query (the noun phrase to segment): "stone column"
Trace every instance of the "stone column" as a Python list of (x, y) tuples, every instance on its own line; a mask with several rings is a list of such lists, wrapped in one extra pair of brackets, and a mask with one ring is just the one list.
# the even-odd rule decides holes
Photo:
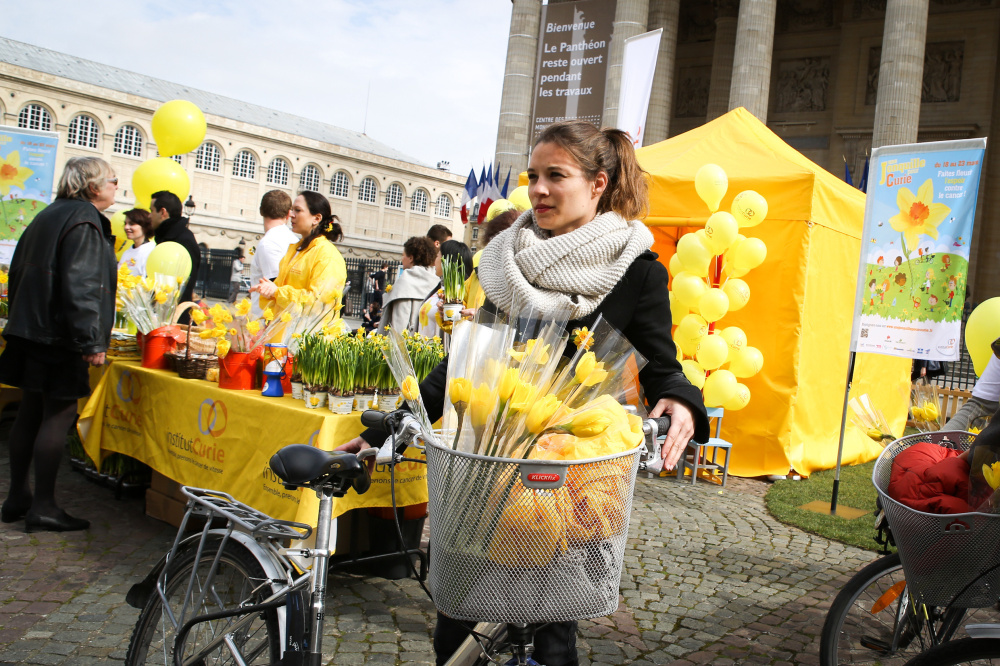
[(527, 167), (531, 133), (531, 120), (534, 80), (542, 2), (538, 0), (513, 0), (513, 6), (499, 120), (495, 159), (497, 164), (512, 167), (514, 173), (522, 173)]
[(729, 103), (736, 39), (739, 0), (715, 0), (715, 34), (712, 65), (708, 98), (706, 120), (710, 121), (726, 113), (729, 109)]
[(742, 0), (740, 4), (734, 52), (732, 76), (728, 109), (744, 107), (766, 124), (768, 106), (774, 31), (776, 0)]
[(916, 143), (922, 90), (922, 81), (929, 0), (888, 0), (886, 9), (873, 134), (873, 147), (910, 143)]
[(649, 31), (663, 28), (661, 37), (653, 83), (647, 113), (645, 130), (643, 134), (643, 145), (650, 145), (666, 139), (669, 135), (669, 123), (672, 111), (672, 98), (680, 0), (651, 0), (649, 8), (647, 27)]
[(621, 83), (621, 72), (623, 60), (625, 40), (645, 32), (649, 9), (649, 0), (618, 0), (613, 27), (612, 40), (610, 44), (602, 126), (615, 127), (617, 122), (617, 114)]

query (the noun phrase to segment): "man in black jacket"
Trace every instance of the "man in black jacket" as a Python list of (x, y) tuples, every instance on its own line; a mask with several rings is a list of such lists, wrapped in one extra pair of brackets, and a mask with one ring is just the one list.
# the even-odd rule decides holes
[[(180, 298), (180, 302), (192, 301), (194, 284), (198, 274), (200, 259), (200, 250), (193, 234), (187, 226), (188, 220), (182, 217), (182, 205), (180, 199), (174, 194), (168, 191), (160, 191), (152, 194), (150, 207), (151, 225), (154, 231), (154, 238), (157, 244), (170, 241), (178, 243), (183, 246), (190, 256), (192, 265), (190, 276)], [(188, 313), (186, 310), (179, 323), (186, 324), (188, 320)]]

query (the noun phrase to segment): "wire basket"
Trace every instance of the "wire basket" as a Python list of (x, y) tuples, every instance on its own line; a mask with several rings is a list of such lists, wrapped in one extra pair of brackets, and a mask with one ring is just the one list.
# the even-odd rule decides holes
[(514, 460), (461, 453), (428, 441), (426, 448), (428, 479), (430, 533), (434, 562), (429, 575), (435, 604), (441, 612), (455, 619), (504, 623), (540, 623), (607, 616), (618, 608), (620, 582), (640, 449), (601, 458), (577, 461)]
[(996, 605), (1000, 596), (1000, 515), (984, 513), (934, 514), (917, 511), (891, 498), (888, 493), (893, 461), (900, 452), (919, 442), (930, 442), (961, 451), (967, 450), (976, 437), (971, 433), (957, 431), (937, 431), (906, 436), (895, 441), (886, 447), (876, 462), (873, 472), (873, 482), (878, 492), (902, 562), (907, 588), (916, 601), (927, 605), (969, 608), (983, 608)]

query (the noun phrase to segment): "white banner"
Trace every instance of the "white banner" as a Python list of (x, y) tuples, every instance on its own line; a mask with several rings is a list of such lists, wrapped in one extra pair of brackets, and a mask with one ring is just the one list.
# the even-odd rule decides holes
[(617, 122), (618, 128), (629, 133), (635, 147), (641, 147), (657, 59), (662, 28), (630, 38), (625, 41)]

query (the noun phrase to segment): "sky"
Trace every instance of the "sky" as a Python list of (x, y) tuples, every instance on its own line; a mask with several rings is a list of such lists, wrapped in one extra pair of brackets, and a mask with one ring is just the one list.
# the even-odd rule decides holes
[(510, 0), (181, 0), (150, 2), (146, 0), (34, 1), (0, 0), (0, 34), (6, 37), (358, 131), (431, 166), (449, 160), (451, 171), (463, 175), (493, 161), (512, 5)]

